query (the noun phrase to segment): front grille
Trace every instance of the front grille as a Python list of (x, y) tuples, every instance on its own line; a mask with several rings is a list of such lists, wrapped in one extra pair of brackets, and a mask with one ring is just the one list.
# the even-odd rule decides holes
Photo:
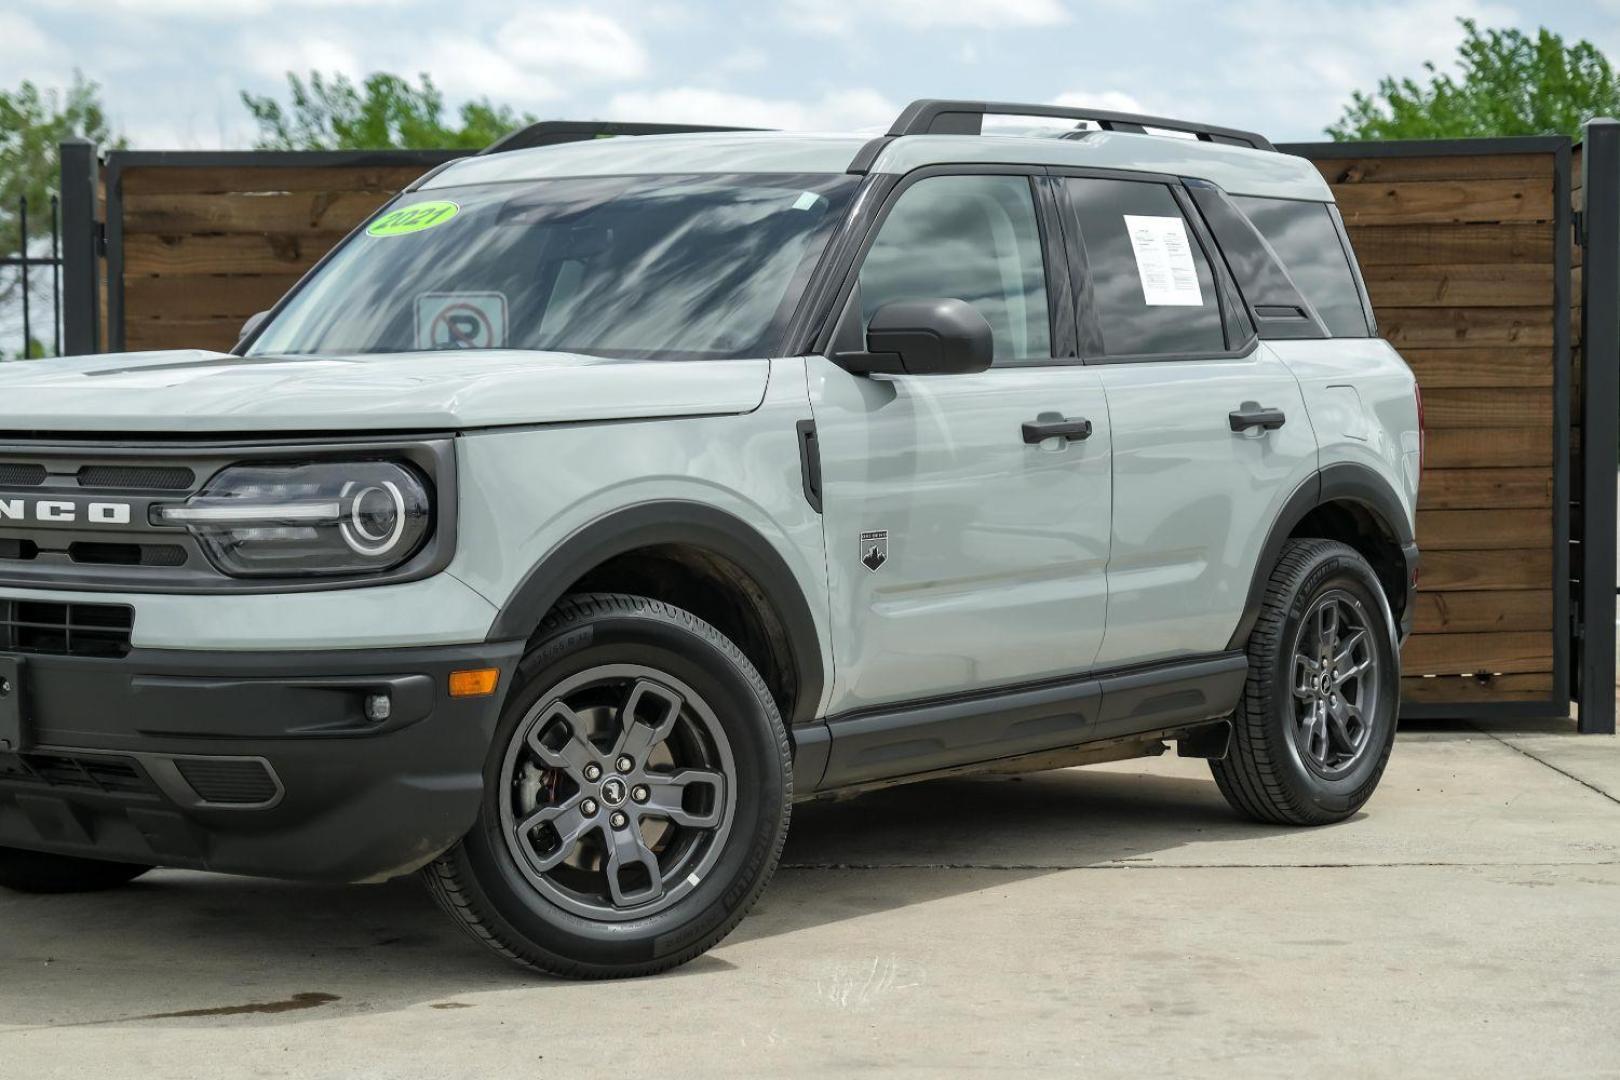
[(79, 487), (120, 490), (187, 491), (195, 482), (195, 473), (188, 467), (146, 466), (86, 465), (79, 469), (76, 477)]
[(177, 545), (87, 542), (74, 542), (68, 548), (69, 558), (75, 563), (87, 565), (143, 566), (174, 567), (184, 565), (187, 558), (185, 549)]
[(44, 602), (0, 599), (0, 651), (100, 658), (122, 658), (130, 652), (134, 610), (126, 605)]
[(174, 765), (203, 802), (214, 804), (240, 806), (261, 806), (275, 800), (279, 792), (276, 781), (263, 762), (251, 759), (199, 758), (174, 758)]
[(0, 781), (31, 783), (49, 787), (99, 791), (109, 793), (153, 793), (156, 789), (131, 759), (111, 756), (74, 755), (49, 752), (0, 753)]
[(49, 475), (44, 465), (32, 464), (0, 463), (0, 486), (19, 487), (33, 487), (43, 485)]

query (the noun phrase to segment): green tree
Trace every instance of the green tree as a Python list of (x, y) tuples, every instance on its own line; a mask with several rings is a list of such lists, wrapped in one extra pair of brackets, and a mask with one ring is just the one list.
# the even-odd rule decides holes
[[(76, 72), (72, 83), (66, 90), (45, 89), (25, 80), (14, 90), (0, 89), (0, 254), (13, 255), (27, 248), (36, 254), (51, 230), (50, 196), (59, 192), (59, 144), (68, 137), (84, 137), (104, 146), (121, 147), (124, 141), (112, 138), (101, 102), (99, 86)], [(8, 273), (0, 283), (0, 308), (11, 313), (19, 304), (21, 287), (20, 274)], [(19, 208), (24, 197), (28, 206), (28, 237), (23, 237)], [(31, 355), (44, 350), (36, 341), (27, 348)]]
[(406, 148), (415, 149), (472, 149), (484, 147), (507, 133), (534, 122), (534, 118), (482, 99), (461, 106), (457, 122), (446, 123), (444, 97), (426, 74), (420, 75), (420, 86), (390, 73), (373, 73), (358, 86), (344, 74), (326, 76), (312, 71), (306, 81), (288, 72), (290, 104), (284, 105), (272, 97), (243, 92), (240, 97), (259, 127), (259, 149), (306, 150)]
[(1411, 79), (1383, 78), (1374, 94), (1356, 92), (1340, 120), (1325, 131), (1335, 141), (1477, 137), (1518, 135), (1577, 134), (1582, 123), (1595, 116), (1620, 114), (1620, 83), (1608, 58), (1586, 39), (1567, 46), (1563, 37), (1541, 27), (1533, 38), (1516, 29), (1480, 30), (1473, 20), (1461, 19), (1465, 35), (1457, 55), (1458, 76), (1440, 73), (1434, 63), (1426, 64), (1427, 84)]

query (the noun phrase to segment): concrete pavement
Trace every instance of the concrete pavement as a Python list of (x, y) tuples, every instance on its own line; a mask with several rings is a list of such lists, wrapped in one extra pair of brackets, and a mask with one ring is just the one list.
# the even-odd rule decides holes
[(1169, 758), (1017, 778), (942, 782), (798, 809), (784, 866), (757, 911), (722, 948), (673, 975), (629, 984), (572, 984), (531, 979), (465, 944), (412, 881), (371, 888), (320, 888), (174, 872), (159, 873), (118, 894), (63, 898), (0, 897), (0, 1077), (247, 1077), (732, 1076), (1031, 1072), (1074, 1075), (1620, 1076), (1620, 744), (1541, 731), (1485, 734), (1462, 728), (1403, 733), (1382, 788), (1362, 816), (1338, 827), (1297, 832), (1245, 824), (1227, 811), (1202, 763)]

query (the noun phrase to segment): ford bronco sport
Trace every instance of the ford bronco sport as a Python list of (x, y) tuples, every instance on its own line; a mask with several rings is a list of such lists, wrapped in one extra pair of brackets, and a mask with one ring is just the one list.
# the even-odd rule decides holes
[[(1031, 771), (1177, 750), (1206, 759), (1230, 804), (1259, 821), (1305, 825), (1343, 820), (1368, 801), (1391, 751), (1417, 562), (1412, 526), (1423, 441), (1413, 375), (1376, 329), (1343, 223), (1317, 170), (1256, 135), (1163, 119), (1036, 106), (918, 101), (881, 138), (708, 131), (502, 147), (431, 172), (354, 231), (226, 355), (190, 351), (72, 358), (0, 369), (0, 883), (25, 892), (107, 888), (158, 865), (341, 883), (420, 873), (450, 916), (496, 953), (546, 972), (582, 977), (651, 974), (694, 958), (735, 928), (773, 874), (794, 801), (974, 770)], [(1055, 134), (985, 134), (985, 116), (1056, 119)]]

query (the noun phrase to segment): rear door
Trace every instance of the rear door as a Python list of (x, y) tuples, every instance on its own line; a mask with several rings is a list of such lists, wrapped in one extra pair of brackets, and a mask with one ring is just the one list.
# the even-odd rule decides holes
[[(836, 347), (860, 349), (871, 313), (889, 300), (950, 297), (971, 302), (992, 325), (995, 365), (979, 375), (857, 377), (821, 356), (809, 360), (810, 389), (820, 451), (836, 676), (830, 711), (836, 713), (1083, 672), (1091, 666), (1103, 637), (1112, 491), (1109, 414), (1098, 374), (1075, 358), (1072, 306), (1056, 205), (1044, 176), (1013, 170), (913, 175), (892, 197), (859, 264)], [(1051, 417), (1090, 420), (1090, 437), (1026, 442), (1023, 424)]]
[(1064, 175), (1064, 208), (1075, 266), (1081, 351), (1105, 388), (1113, 427), (1114, 511), (1109, 563), (1107, 631), (1095, 663), (1107, 667), (1224, 650), (1239, 622), (1267, 533), (1286, 499), (1316, 468), (1317, 446), (1296, 379), (1276, 355), (1257, 339), (1221, 257), (1175, 178)]

